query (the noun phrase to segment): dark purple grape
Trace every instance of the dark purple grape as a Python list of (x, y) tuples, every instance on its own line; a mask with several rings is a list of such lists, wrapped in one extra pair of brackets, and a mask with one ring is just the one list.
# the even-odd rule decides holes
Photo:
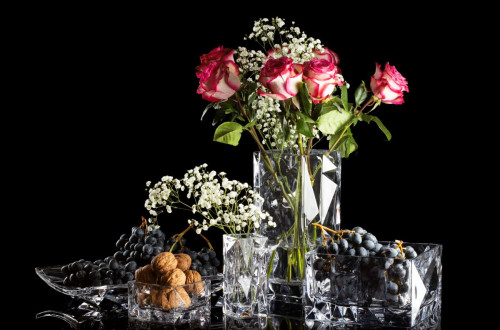
[(101, 279), (101, 272), (98, 270), (94, 270), (89, 273), (89, 278), (92, 280), (96, 280), (97, 278), (97, 280)]
[(79, 261), (75, 262), (74, 262), (69, 265), (69, 270), (73, 273), (75, 273), (83, 269), (83, 265), (82, 262), (77, 262)]
[(219, 267), (221, 263), (220, 263), (219, 259), (215, 258), (214, 258), (212, 259), (211, 260), (211, 264), (215, 267)]
[(399, 289), (398, 285), (394, 282), (390, 281), (387, 284), (387, 292), (393, 295), (396, 295), (398, 293)]
[(328, 252), (331, 254), (338, 254), (339, 250), (338, 244), (336, 243), (330, 243), (328, 246)]
[(363, 246), (366, 250), (370, 250), (374, 249), (375, 245), (375, 243), (371, 240), (364, 240), (362, 243), (362, 248)]
[(64, 276), (69, 276), (71, 273), (69, 265), (66, 265), (61, 267), (61, 271)]
[(154, 236), (150, 235), (145, 239), (145, 242), (146, 244), (155, 245), (157, 241), (157, 240)]
[(215, 250), (209, 250), (208, 254), (209, 254), (210, 259), (212, 259), (216, 258), (216, 254)]
[(137, 263), (135, 261), (132, 261), (128, 262), (125, 266), (125, 270), (128, 272), (135, 272), (135, 271), (137, 268)]
[(321, 270), (323, 268), (324, 264), (324, 260), (321, 258), (319, 258), (315, 260), (313, 264), (313, 269), (316, 270)]
[(152, 245), (148, 244), (145, 244), (142, 249), (142, 253), (149, 256), (150, 255), (153, 253), (153, 249)]
[(320, 254), (327, 254), (328, 252), (327, 247), (322, 245), (323, 246), (319, 246), (317, 249), (317, 253)]
[(358, 245), (362, 243), (362, 238), (360, 234), (358, 233), (354, 233), (352, 236), (351, 240), (354, 245)]
[(66, 286), (71, 286), (73, 285), (71, 281), (70, 282), (70, 277), (68, 276), (66, 276), (63, 281), (63, 285)]
[(112, 279), (108, 277), (106, 279), (105, 277), (102, 281), (102, 285), (112, 285), (113, 283), (113, 279)]

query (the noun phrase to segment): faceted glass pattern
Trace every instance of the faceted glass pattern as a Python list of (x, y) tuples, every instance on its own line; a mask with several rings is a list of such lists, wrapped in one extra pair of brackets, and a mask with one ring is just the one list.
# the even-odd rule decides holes
[[(298, 270), (299, 264), (305, 261), (293, 258), (298, 254), (297, 250), (308, 251), (315, 245), (316, 238), (321, 235), (319, 228), (310, 224), (318, 223), (333, 229), (340, 229), (340, 204), (341, 154), (335, 151), (326, 156), (327, 150), (314, 150), (307, 156), (275, 150), (264, 153), (254, 152), (254, 188), (264, 200), (261, 206), (265, 211), (269, 212), (277, 226), (273, 227), (260, 226), (259, 233), (269, 238), (268, 239), (270, 269), (268, 299), (271, 314), (297, 316), (303, 314), (302, 298), (304, 279), (304, 274)], [(290, 206), (290, 201), (296, 201), (295, 205)], [(294, 237), (295, 233), (300, 236)]]
[[(205, 327), (210, 324), (211, 306), (211, 281), (206, 279), (194, 283), (177, 286), (165, 286), (143, 283), (132, 281), (128, 283), (128, 289), (129, 293), (128, 298), (128, 314), (130, 319), (142, 322), (152, 322), (178, 326), (183, 325)], [(168, 309), (163, 308), (161, 294), (171, 294), (172, 290), (177, 295), (176, 299), (180, 300), (180, 306), (174, 308)], [(183, 295), (183, 294), (188, 294), (189, 300)]]
[(254, 317), (265, 315), (267, 310), (265, 290), (267, 285), (266, 278), (267, 261), (266, 244), (267, 238), (263, 236), (255, 234), (225, 234), (223, 237), (223, 260), (224, 264), (223, 277), (223, 289), (224, 303), (223, 310), (224, 314), (234, 318), (243, 318)]
[[(304, 308), (307, 324), (322, 323), (383, 327), (431, 327), (439, 325), (441, 308), (442, 268), (441, 260), (442, 256), (442, 246), (435, 244), (413, 243), (405, 243), (415, 248), (418, 253), (417, 258), (404, 260), (380, 257), (365, 257), (338, 255), (317, 254), (315, 250), (308, 252), (306, 256), (306, 293), (304, 297)], [(318, 257), (328, 261), (329, 276), (320, 282), (316, 278), (316, 271), (313, 267), (313, 263)], [(403, 279), (395, 281), (391, 276), (387, 268), (401, 263), (404, 274)]]

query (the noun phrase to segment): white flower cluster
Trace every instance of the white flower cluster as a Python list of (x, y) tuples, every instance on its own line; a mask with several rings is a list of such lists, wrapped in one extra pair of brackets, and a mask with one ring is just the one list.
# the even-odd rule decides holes
[[(214, 171), (206, 172), (207, 165), (203, 164), (187, 171), (182, 180), (166, 177), (149, 189), (149, 197), (146, 201), (145, 205), (151, 215), (155, 216), (164, 211), (172, 212), (172, 208), (182, 209), (202, 216), (203, 220), (189, 219), (188, 223), (193, 226), (198, 234), (212, 226), (222, 229), (225, 233), (249, 232), (260, 227), (262, 221), (267, 220), (268, 226), (276, 226), (272, 218), (268, 213), (261, 210), (257, 205), (261, 204), (262, 198), (246, 183), (242, 183), (235, 180), (228, 180), (224, 171), (218, 174)], [(192, 204), (182, 200), (179, 191), (185, 191), (187, 200), (193, 200)]]
[(239, 66), (239, 68), (245, 72), (252, 72), (256, 75), (255, 79), (258, 79), (258, 75), (267, 59), (267, 55), (261, 51), (249, 50), (244, 47), (238, 47), (238, 50), (235, 52), (236, 58), (235, 60)]
[(315, 56), (314, 50), (323, 52), (324, 48), (320, 40), (309, 37), (298, 27), (294, 26), (295, 21), (290, 28), (284, 28), (286, 22), (282, 19), (277, 17), (270, 20), (266, 18), (255, 21), (252, 33), (244, 38), (256, 41), (265, 48), (267, 43), (274, 52), (273, 57), (278, 58), (282, 56), (286, 56), (293, 59), (294, 63), (302, 64), (314, 58)]
[(287, 123), (288, 127), (288, 136), (287, 136), (283, 122), (279, 115), (282, 112), (279, 101), (272, 98), (262, 96), (258, 96), (252, 103), (251, 106), (255, 112), (255, 118), (257, 119), (256, 128), (263, 133), (263, 139), (262, 143), (271, 149), (294, 148), (298, 148), (297, 142), (298, 134), (296, 130), (296, 126), (290, 123)]

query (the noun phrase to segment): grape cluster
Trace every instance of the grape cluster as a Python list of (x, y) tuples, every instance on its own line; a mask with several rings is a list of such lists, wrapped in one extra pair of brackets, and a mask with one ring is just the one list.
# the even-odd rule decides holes
[[(386, 299), (391, 303), (401, 306), (406, 303), (405, 296), (409, 290), (408, 280), (409, 276), (410, 259), (417, 257), (417, 253), (412, 246), (403, 246), (401, 242), (397, 241), (384, 245), (378, 242), (377, 237), (360, 227), (356, 227), (349, 231), (342, 231), (338, 234), (336, 239), (327, 239), (326, 244), (316, 247), (317, 259), (314, 260), (313, 265), (315, 280), (321, 282), (329, 279), (337, 289), (339, 299), (348, 299), (354, 296), (361, 287), (369, 301), (374, 298), (381, 299)], [(359, 264), (359, 273), (360, 287), (356, 284), (352, 275)], [(366, 257), (379, 257), (377, 258), (350, 258), (351, 256)]]
[(184, 236), (179, 239), (175, 236), (166, 239), (166, 235), (159, 229), (146, 232), (142, 227), (132, 227), (130, 235), (126, 234), (122, 234), (115, 244), (118, 249), (113, 256), (109, 256), (102, 260), (100, 259), (93, 262), (82, 259), (71, 263), (62, 267), (61, 270), (64, 276), (63, 285), (68, 286), (76, 286), (81, 287), (120, 284), (126, 283), (134, 279), (134, 273), (137, 268), (150, 263), (153, 258), (162, 252), (169, 251), (172, 249), (171, 253), (188, 253), (192, 260), (191, 269), (196, 270), (203, 276), (217, 275), (217, 268), (221, 264), (216, 256), (216, 252), (207, 248), (202, 248), (199, 252), (193, 251), (185, 245), (187, 241)]
[(187, 253), (191, 258), (191, 265), (190, 269), (194, 270), (199, 272), (201, 276), (206, 276), (217, 275), (218, 271), (218, 268), (221, 264), (220, 260), (217, 257), (215, 250), (210, 249), (204, 246), (199, 252), (193, 251), (186, 251), (185, 247), (183, 253)]

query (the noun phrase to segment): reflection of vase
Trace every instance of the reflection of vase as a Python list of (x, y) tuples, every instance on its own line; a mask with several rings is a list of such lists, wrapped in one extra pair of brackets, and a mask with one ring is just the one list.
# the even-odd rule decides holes
[(254, 152), (254, 188), (264, 200), (262, 206), (264, 210), (270, 213), (277, 227), (270, 227), (262, 226), (259, 233), (268, 238), (269, 265), (268, 274), (269, 289), (268, 296), (270, 312), (276, 314), (297, 315), (303, 313), (302, 304), (303, 288), (305, 276), (305, 253), (309, 251), (321, 234), (320, 229), (312, 224), (317, 223), (336, 230), (340, 229), (340, 197), (341, 155), (337, 151), (327, 154), (327, 150), (312, 150), (310, 155), (302, 155), (275, 150), (264, 153)]
[(225, 234), (223, 237), (223, 255), (224, 265), (223, 276), (224, 314), (236, 318), (245, 318), (263, 316), (267, 315), (266, 296), (265, 292), (267, 285), (266, 273), (267, 266), (266, 237), (255, 234)]

